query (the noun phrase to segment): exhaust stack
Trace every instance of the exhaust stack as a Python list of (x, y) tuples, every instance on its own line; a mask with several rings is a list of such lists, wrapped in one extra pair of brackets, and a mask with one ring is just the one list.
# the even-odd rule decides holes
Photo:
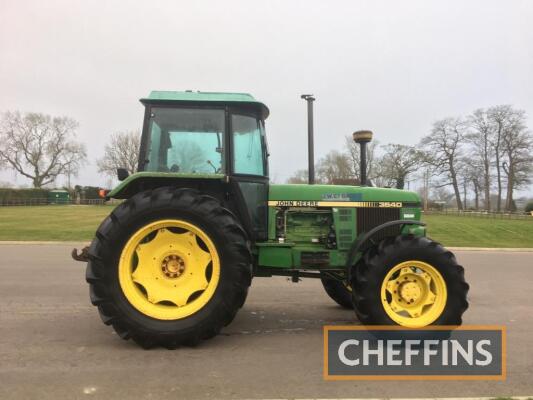
[(300, 97), (307, 101), (308, 123), (308, 184), (315, 184), (314, 157), (314, 137), (313, 114), (313, 103), (315, 99), (313, 95), (309, 94), (304, 94)]
[(361, 130), (353, 133), (352, 137), (354, 141), (360, 145), (360, 182), (361, 186), (367, 186), (367, 164), (366, 149), (367, 143), (371, 142), (373, 135), (372, 131), (366, 130)]

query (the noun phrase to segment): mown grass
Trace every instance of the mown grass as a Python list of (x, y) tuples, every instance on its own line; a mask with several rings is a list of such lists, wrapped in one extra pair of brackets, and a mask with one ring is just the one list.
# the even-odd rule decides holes
[[(91, 240), (98, 225), (112, 211), (112, 206), (79, 206), (75, 205), (61, 206), (51, 206), (19, 207), (0, 207), (0, 240), (45, 241), (87, 241)], [(447, 246), (465, 247), (514, 247), (533, 248), (533, 217), (526, 220), (506, 220), (444, 215), (425, 215), (423, 219), (428, 225), (428, 232), (429, 236)]]
[(30, 206), (0, 207), (0, 240), (45, 241), (87, 241), (91, 240), (99, 224), (112, 210), (113, 206), (69, 205), (50, 205), (48, 206)]
[(427, 223), (428, 236), (440, 242), (446, 246), (461, 247), (487, 247), (510, 248), (533, 248), (533, 217), (522, 220), (490, 219), (481, 217), (438, 215), (424, 215), (423, 221)]

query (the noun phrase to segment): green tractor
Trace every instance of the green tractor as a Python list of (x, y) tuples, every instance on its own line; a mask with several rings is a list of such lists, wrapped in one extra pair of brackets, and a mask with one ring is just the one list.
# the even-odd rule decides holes
[[(144, 348), (159, 346), (170, 348), (195, 344), (216, 335), (232, 321), (245, 302), (249, 286), (254, 277), (289, 276), (296, 282), (302, 277), (320, 279), (327, 294), (342, 307), (353, 309), (361, 323), (371, 325), (398, 325), (408, 328), (418, 328), (430, 325), (460, 325), (467, 303), (468, 284), (464, 281), (464, 271), (451, 252), (426, 237), (418, 195), (407, 191), (369, 186), (270, 184), (265, 126), (269, 108), (248, 94), (192, 92), (152, 92), (148, 98), (140, 99), (145, 108), (138, 172), (130, 176), (123, 170), (118, 171), (120, 185), (107, 194), (107, 198), (125, 199), (100, 225), (89, 248), (75, 258), (88, 261), (86, 279), (90, 286), (90, 297), (105, 324), (112, 326), (121, 338), (133, 340)], [(364, 143), (372, 133), (363, 130), (356, 139)]]

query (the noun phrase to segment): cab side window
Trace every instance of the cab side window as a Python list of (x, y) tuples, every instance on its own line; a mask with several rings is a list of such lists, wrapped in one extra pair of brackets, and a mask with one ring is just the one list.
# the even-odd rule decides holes
[(265, 176), (265, 164), (263, 148), (263, 140), (260, 122), (256, 117), (244, 115), (234, 114), (231, 119), (233, 136), (234, 172), (238, 174), (247, 174), (252, 175)]

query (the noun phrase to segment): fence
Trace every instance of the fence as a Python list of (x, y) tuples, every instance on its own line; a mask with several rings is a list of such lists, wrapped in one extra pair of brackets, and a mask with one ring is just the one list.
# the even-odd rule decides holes
[(463, 210), (463, 211), (451, 209), (452, 210), (444, 210), (440, 211), (430, 210), (423, 211), (424, 214), (429, 215), (446, 215), (477, 218), (496, 219), (532, 220), (533, 222), (533, 217), (529, 213), (511, 212), (478, 211), (468, 210)]
[(64, 199), (35, 198), (29, 198), (27, 199), (12, 199), (4, 200), (0, 199), (0, 206), (36, 206), (51, 205), (49, 206), (58, 205), (114, 205), (119, 204), (121, 200), (112, 199), (106, 202), (104, 199), (82, 199), (78, 200)]

